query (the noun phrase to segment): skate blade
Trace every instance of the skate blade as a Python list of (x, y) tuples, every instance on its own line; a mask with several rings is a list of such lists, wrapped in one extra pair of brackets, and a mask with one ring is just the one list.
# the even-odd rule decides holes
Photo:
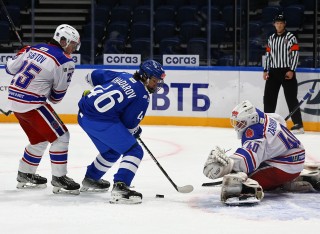
[(260, 203), (260, 200), (254, 197), (250, 197), (247, 199), (243, 200), (239, 200), (239, 198), (237, 197), (232, 197), (234, 198), (229, 198), (224, 202), (223, 203), (230, 206), (252, 206), (257, 204)]
[(130, 199), (124, 198), (120, 195), (121, 196), (112, 196), (112, 198), (109, 202), (112, 204), (138, 204), (142, 203), (142, 199), (141, 198), (137, 196), (132, 196), (128, 198)]
[(18, 182), (17, 186), (15, 187), (18, 189), (43, 189), (47, 187), (47, 185), (45, 184), (34, 184), (29, 182), (25, 183), (27, 182)]
[(86, 187), (81, 187), (80, 192), (96, 193), (100, 193), (107, 192), (109, 188), (103, 189), (90, 188)]
[(291, 132), (295, 135), (304, 134), (305, 133), (304, 130), (296, 129), (298, 130), (291, 130)]
[(54, 186), (53, 189), (53, 193), (56, 194), (66, 194), (75, 195), (79, 195), (80, 193), (79, 189), (73, 190), (67, 190), (63, 188), (57, 187)]

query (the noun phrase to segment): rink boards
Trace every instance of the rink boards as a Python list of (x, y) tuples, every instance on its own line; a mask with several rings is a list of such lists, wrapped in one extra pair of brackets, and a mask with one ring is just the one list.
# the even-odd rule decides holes
[[(263, 110), (263, 95), (265, 82), (262, 78), (262, 68), (252, 67), (253, 68), (243, 67), (165, 67), (166, 73), (165, 84), (161, 92), (152, 96), (147, 115), (142, 123), (146, 125), (163, 125), (196, 126), (230, 127), (229, 116), (231, 111), (236, 104), (243, 100), (249, 100), (257, 107)], [(99, 66), (77, 65), (70, 86), (66, 95), (62, 102), (53, 106), (56, 111), (65, 123), (76, 123), (78, 109), (77, 104), (83, 91), (91, 88), (84, 80), (85, 75), (94, 69), (109, 69), (133, 73), (139, 68), (134, 66)], [(305, 130), (312, 131), (320, 131), (320, 102), (319, 85), (320, 77), (319, 73), (320, 69), (306, 69), (300, 68), (297, 72), (297, 76), (299, 85), (298, 99), (301, 100), (310, 88), (314, 89), (314, 94), (302, 104), (301, 109)], [(6, 111), (8, 88), (12, 77), (6, 73), (2, 65), (0, 68), (0, 108)], [(281, 88), (278, 99), (277, 113), (285, 117), (289, 114), (285, 99)], [(0, 113), (0, 122), (17, 122), (14, 115), (6, 116)], [(288, 126), (292, 125), (291, 121), (288, 121)]]

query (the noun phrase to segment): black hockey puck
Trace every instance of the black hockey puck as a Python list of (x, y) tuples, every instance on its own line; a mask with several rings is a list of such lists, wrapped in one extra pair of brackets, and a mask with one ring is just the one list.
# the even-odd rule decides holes
[(164, 198), (164, 195), (160, 194), (156, 194), (156, 198)]

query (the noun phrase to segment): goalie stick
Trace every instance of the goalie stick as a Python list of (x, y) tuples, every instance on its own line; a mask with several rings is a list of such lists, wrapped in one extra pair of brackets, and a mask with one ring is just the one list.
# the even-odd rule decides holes
[(188, 193), (192, 192), (194, 188), (193, 187), (192, 185), (187, 185), (180, 187), (175, 184), (166, 172), (159, 163), (155, 157), (145, 144), (140, 137), (138, 139), (139, 141), (145, 149), (149, 154), (153, 160), (157, 165), (170, 182), (177, 191), (181, 193)]
[[(293, 111), (289, 113), (287, 117), (286, 116), (285, 121), (287, 121), (299, 108), (303, 103), (305, 101), (309, 98), (311, 97), (314, 92), (314, 90), (313, 89), (309, 89), (307, 93), (305, 95), (300, 101), (296, 107), (295, 107)], [(204, 183), (202, 185), (203, 187), (207, 187), (221, 185), (222, 183), (222, 178), (218, 178), (216, 181)]]

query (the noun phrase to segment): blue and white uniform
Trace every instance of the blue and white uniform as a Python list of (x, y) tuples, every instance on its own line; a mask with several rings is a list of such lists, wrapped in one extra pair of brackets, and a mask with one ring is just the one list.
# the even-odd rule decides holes
[(142, 82), (134, 79), (132, 74), (107, 70), (94, 70), (88, 77), (88, 82), (95, 86), (88, 95), (82, 97), (79, 102), (79, 111), (78, 122), (91, 139), (99, 151), (99, 154), (87, 170), (86, 176), (98, 181), (123, 154), (118, 172), (114, 176), (114, 182), (120, 181), (130, 185), (138, 168), (143, 156), (143, 151), (133, 135), (139, 128), (139, 124), (144, 117), (150, 101), (149, 93)]

